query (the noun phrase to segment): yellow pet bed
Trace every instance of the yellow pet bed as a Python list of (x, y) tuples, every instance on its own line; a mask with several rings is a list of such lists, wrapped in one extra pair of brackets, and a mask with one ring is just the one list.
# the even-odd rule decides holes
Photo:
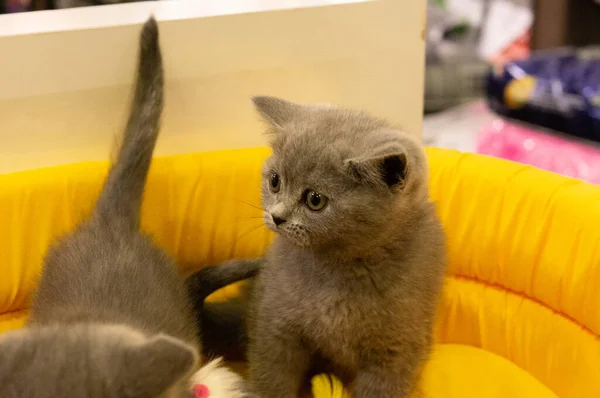
[[(431, 168), (431, 194), (447, 232), (450, 266), (437, 329), (438, 342), (423, 378), (423, 389), (428, 397), (508, 397), (513, 398), (600, 397), (600, 188), (529, 167), (484, 157), (430, 148), (428, 152)], [(143, 228), (154, 235), (162, 246), (175, 256), (186, 272), (235, 257), (253, 257), (261, 255), (272, 237), (257, 218), (261, 163), (268, 154), (266, 149), (240, 150), (157, 158), (152, 168), (143, 209)], [(97, 195), (107, 167), (106, 163), (84, 163), (75, 165), (23, 172), (0, 176), (0, 332), (22, 326), (45, 251), (52, 240), (70, 229), (87, 214)], [(342, 397), (341, 387), (324, 376), (313, 381), (316, 398)], [(235, 286), (217, 293), (222, 297), (235, 293)]]

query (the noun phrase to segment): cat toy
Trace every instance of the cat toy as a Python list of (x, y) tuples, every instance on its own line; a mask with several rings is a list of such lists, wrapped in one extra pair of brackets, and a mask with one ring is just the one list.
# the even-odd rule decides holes
[(242, 398), (246, 396), (244, 385), (245, 384), (241, 376), (224, 366), (222, 358), (217, 358), (208, 363), (203, 366), (189, 379), (189, 384), (193, 398), (221, 398), (225, 397), (232, 398)]
[(210, 391), (206, 385), (204, 384), (198, 384), (193, 387), (193, 390), (194, 398), (209, 398), (210, 396)]
[[(313, 378), (312, 385), (313, 394), (314, 398), (347, 398), (349, 397), (348, 393), (344, 390), (342, 383), (336, 378), (330, 375), (322, 374)], [(195, 384), (193, 390), (194, 398), (210, 398), (210, 389), (204, 384)]]
[(349, 398), (349, 393), (345, 390), (341, 381), (332, 375), (326, 374), (319, 374), (312, 379), (312, 390), (314, 398)]

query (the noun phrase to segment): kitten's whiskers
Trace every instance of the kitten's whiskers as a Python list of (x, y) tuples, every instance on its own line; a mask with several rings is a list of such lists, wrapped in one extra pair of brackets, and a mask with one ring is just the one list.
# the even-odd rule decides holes
[(262, 222), (261, 224), (251, 228), (251, 229), (243, 233), (235, 239), (234, 246), (238, 244), (241, 240), (242, 238), (246, 237), (252, 233), (256, 231), (261, 227), (264, 227), (264, 225)]
[(251, 203), (240, 200), (235, 200), (240, 203), (245, 204), (256, 209), (265, 212), (263, 211), (267, 211), (266, 210), (259, 206), (251, 204)]

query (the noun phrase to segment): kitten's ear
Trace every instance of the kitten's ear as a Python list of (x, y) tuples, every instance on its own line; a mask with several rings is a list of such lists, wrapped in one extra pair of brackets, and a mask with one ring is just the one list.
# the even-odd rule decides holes
[(263, 96), (254, 96), (252, 100), (257, 110), (266, 121), (274, 127), (280, 129), (293, 118), (302, 109), (302, 105), (296, 104), (292, 102), (275, 97)]
[(402, 151), (396, 151), (390, 153), (368, 157), (350, 159), (345, 162), (346, 167), (356, 180), (372, 185), (379, 185), (384, 184), (391, 188), (397, 188), (401, 189), (405, 186), (408, 173), (408, 161), (406, 153)]
[(125, 387), (132, 397), (139, 397), (158, 396), (166, 391), (189, 372), (192, 370), (198, 360), (198, 355), (194, 349), (180, 340), (164, 335), (158, 335), (141, 344), (133, 345), (126, 350), (125, 375), (121, 375)]

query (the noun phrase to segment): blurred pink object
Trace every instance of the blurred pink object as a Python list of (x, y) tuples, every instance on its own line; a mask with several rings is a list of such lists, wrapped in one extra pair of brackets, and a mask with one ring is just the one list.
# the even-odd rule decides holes
[(600, 149), (594, 146), (543, 133), (522, 125), (514, 124), (497, 118), (491, 123), (486, 125), (477, 137), (477, 152), (483, 154), (531, 165), (543, 169), (583, 180), (592, 183), (600, 185)]

